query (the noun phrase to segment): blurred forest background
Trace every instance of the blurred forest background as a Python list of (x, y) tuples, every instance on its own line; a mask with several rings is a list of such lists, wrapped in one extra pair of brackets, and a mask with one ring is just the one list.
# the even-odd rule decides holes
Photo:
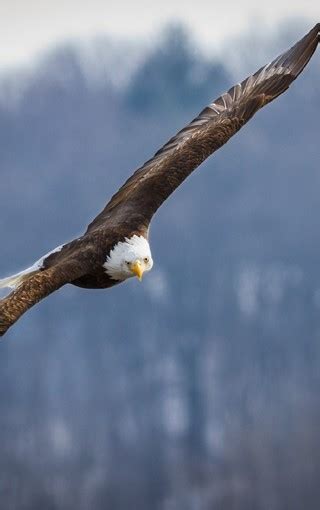
[[(155, 267), (142, 283), (133, 280), (110, 291), (89, 291), (67, 286), (34, 308), (6, 335), (0, 345), (0, 507), (6, 510), (124, 510), (129, 508), (169, 510), (295, 510), (319, 508), (320, 428), (319, 388), (320, 321), (319, 152), (320, 77), (319, 52), (291, 90), (257, 115), (255, 119), (192, 176), (161, 209), (152, 223), (151, 238)], [(1, 277), (23, 268), (54, 247), (80, 234), (126, 177), (211, 100), (285, 49), (303, 35), (306, 26), (294, 23), (281, 40), (269, 34), (251, 35), (231, 46), (215, 62), (199, 54), (187, 32), (179, 26), (166, 29), (160, 42), (137, 56), (131, 47), (113, 47), (107, 37), (89, 48), (68, 45), (44, 56), (30, 72), (22, 71), (0, 76), (0, 188)]]

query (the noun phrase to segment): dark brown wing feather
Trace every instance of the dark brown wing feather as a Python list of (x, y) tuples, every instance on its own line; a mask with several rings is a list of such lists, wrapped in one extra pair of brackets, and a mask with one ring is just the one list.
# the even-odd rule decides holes
[(23, 283), (7, 297), (0, 301), (0, 337), (30, 308), (44, 298), (64, 285), (81, 276), (85, 273), (87, 268), (78, 261), (70, 260), (35, 274)]
[(211, 154), (223, 145), (262, 107), (284, 92), (303, 70), (313, 54), (319, 41), (320, 24), (317, 24), (308, 34), (290, 49), (246, 79), (241, 83), (236, 85), (208, 106), (190, 123), (157, 152), (153, 158), (148, 161), (134, 173), (112, 198), (105, 208), (93, 221), (88, 227), (88, 231), (103, 227), (107, 221), (109, 225), (121, 222), (127, 222), (133, 227), (141, 224), (147, 226), (153, 215), (159, 207), (167, 198), (186, 178), (193, 170)]

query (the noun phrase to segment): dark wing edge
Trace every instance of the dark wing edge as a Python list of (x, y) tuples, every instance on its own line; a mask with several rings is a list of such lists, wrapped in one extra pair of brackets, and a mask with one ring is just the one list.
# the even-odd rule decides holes
[(85, 271), (84, 265), (75, 260), (68, 260), (68, 261), (39, 272), (31, 276), (6, 297), (0, 300), (0, 336), (3, 336), (10, 327), (29, 309), (37, 303), (64, 285), (81, 276)]
[(149, 160), (132, 175), (112, 198), (103, 210), (90, 224), (87, 231), (102, 227), (105, 222), (121, 221), (129, 216), (133, 225), (135, 219), (148, 225), (153, 215), (159, 207), (196, 167), (212, 153), (223, 145), (262, 107), (284, 92), (303, 70), (311, 58), (316, 49), (320, 39), (320, 22), (314, 28), (291, 48), (247, 78), (242, 82), (235, 85), (225, 93), (206, 107), (198, 116), (172, 138)]

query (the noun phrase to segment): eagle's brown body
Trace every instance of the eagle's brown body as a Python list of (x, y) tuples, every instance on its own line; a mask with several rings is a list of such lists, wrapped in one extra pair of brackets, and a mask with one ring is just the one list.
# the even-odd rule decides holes
[(77, 278), (73, 279), (70, 283), (79, 287), (94, 289), (105, 289), (113, 286), (121, 282), (110, 278), (103, 267), (104, 262), (112, 249), (117, 243), (122, 241), (127, 237), (135, 234), (142, 235), (147, 238), (148, 233), (147, 229), (143, 229), (132, 231), (123, 225), (118, 231), (111, 228), (99, 229), (70, 242), (63, 246), (62, 250), (49, 256), (45, 259), (44, 264), (43, 271), (60, 264), (69, 258), (71, 259), (78, 258), (89, 265), (86, 273)]
[(27, 310), (37, 302), (67, 283), (87, 288), (107, 288), (119, 283), (107, 274), (103, 266), (111, 250), (120, 242), (135, 235), (148, 237), (149, 224), (155, 212), (169, 196), (205, 159), (228, 141), (258, 110), (284, 92), (302, 71), (312, 56), (319, 42), (320, 24), (317, 24), (309, 33), (294, 46), (241, 83), (236, 85), (208, 106), (188, 125), (174, 137), (150, 160), (134, 173), (112, 198), (105, 208), (92, 222), (83, 236), (67, 244), (60, 251), (47, 256), (40, 270), (32, 274), (7, 297), (0, 302), (0, 335), (4, 334), (11, 325)]

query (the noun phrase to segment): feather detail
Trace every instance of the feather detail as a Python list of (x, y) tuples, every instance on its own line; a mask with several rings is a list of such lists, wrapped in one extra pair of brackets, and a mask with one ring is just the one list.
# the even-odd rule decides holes
[(0, 288), (10, 288), (15, 289), (31, 276), (43, 268), (43, 263), (48, 256), (54, 253), (61, 251), (64, 245), (60, 245), (43, 256), (38, 260), (34, 264), (28, 268), (20, 272), (0, 280)]

